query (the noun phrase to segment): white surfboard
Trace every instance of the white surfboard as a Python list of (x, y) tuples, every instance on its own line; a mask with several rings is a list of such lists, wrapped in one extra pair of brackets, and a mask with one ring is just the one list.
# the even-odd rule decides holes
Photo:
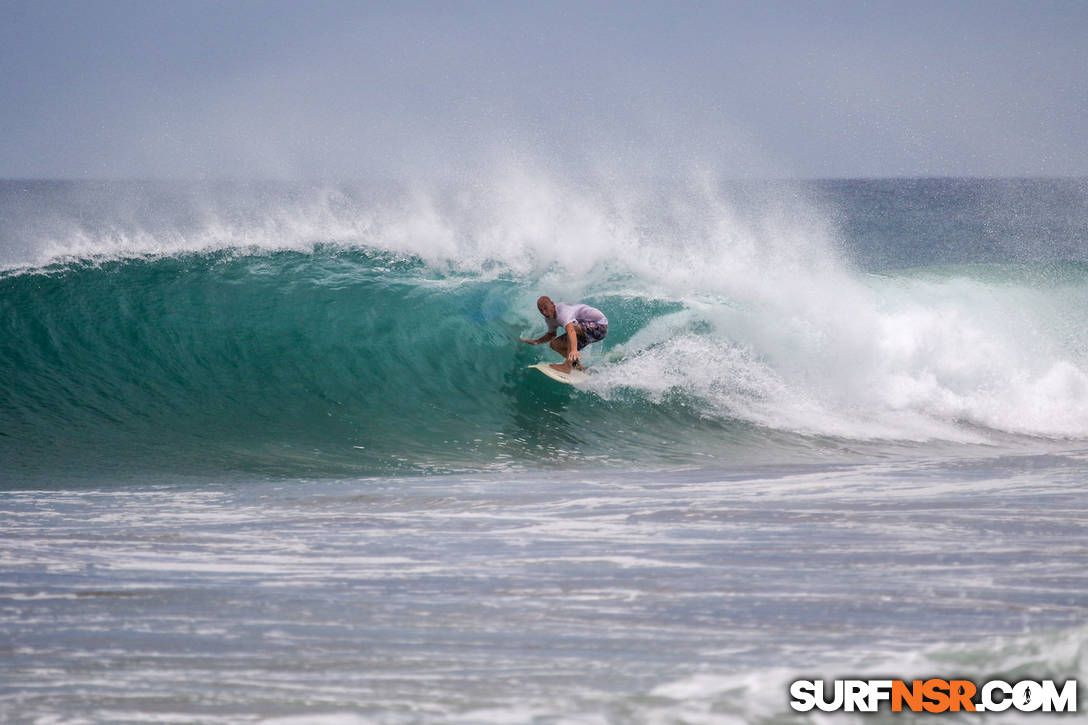
[(572, 385), (577, 385), (588, 380), (588, 375), (584, 370), (573, 369), (568, 373), (556, 370), (547, 363), (537, 363), (539, 364), (530, 365), (529, 368), (538, 370), (545, 375), (560, 382)]

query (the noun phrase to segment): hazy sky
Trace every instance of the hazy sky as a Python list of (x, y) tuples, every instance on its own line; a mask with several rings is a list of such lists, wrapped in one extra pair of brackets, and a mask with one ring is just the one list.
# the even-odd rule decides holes
[(1088, 175), (1088, 1), (793, 2), (441, 2), (121, 0), (0, 0), (0, 177), (277, 177), (334, 179), (455, 174), (508, 154), (541, 165), (607, 164), (653, 173), (689, 163), (705, 164), (728, 176)]

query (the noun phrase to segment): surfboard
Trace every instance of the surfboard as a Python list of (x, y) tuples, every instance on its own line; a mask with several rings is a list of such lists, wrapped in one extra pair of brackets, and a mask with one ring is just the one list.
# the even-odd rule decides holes
[(531, 369), (536, 369), (548, 377), (563, 383), (574, 385), (584, 382), (588, 379), (588, 375), (584, 370), (572, 369), (570, 373), (565, 373), (554, 369), (547, 363), (539, 363), (533, 365), (527, 366)]

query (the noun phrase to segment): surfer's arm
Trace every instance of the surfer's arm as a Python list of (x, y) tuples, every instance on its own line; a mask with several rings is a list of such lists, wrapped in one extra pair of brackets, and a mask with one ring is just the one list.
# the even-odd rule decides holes
[(566, 336), (568, 340), (569, 348), (567, 360), (572, 363), (582, 356), (578, 349), (577, 323), (573, 321), (566, 325)]
[(544, 335), (536, 339), (518, 338), (523, 342), (534, 345), (541, 344), (548, 342), (555, 337), (555, 331), (549, 331)]

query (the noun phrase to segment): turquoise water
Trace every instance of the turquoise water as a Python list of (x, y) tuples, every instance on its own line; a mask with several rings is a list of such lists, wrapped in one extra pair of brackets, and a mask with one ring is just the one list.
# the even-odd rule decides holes
[[(592, 450), (595, 458), (620, 460), (641, 449), (657, 450), (666, 439), (682, 449), (663, 456), (693, 455), (689, 435), (708, 435), (722, 423), (702, 420), (674, 405), (655, 406), (633, 395), (609, 401), (557, 388), (526, 367), (540, 359), (540, 350), (516, 344), (519, 332), (531, 326), (522, 309), (534, 290), (514, 280), (434, 273), (417, 260), (357, 250), (318, 248), (307, 252), (181, 254), (163, 258), (66, 264), (2, 279), (7, 324), (3, 336), (6, 386), (2, 400), (8, 459), (30, 474), (58, 469), (84, 472), (121, 465), (173, 471), (244, 470), (292, 475), (414, 473), (531, 465)], [(633, 328), (678, 305), (612, 295), (590, 298)], [(650, 427), (617, 437), (609, 420), (642, 415)], [(550, 406), (565, 411), (566, 420), (537, 414)], [(622, 344), (631, 334), (620, 328), (608, 342)]]
[[(0, 622), (4, 651), (0, 719), (16, 722), (789, 722), (787, 682), (802, 676), (1086, 677), (1084, 544), (1088, 415), (1088, 188), (1082, 180), (919, 180), (729, 183), (677, 180), (604, 185), (520, 173), (454, 190), (362, 185), (4, 182), (0, 187)], [(579, 389), (558, 385), (526, 367), (554, 354), (517, 341), (545, 330), (534, 304), (539, 294), (594, 304), (610, 317), (609, 338), (589, 348), (592, 379)]]

